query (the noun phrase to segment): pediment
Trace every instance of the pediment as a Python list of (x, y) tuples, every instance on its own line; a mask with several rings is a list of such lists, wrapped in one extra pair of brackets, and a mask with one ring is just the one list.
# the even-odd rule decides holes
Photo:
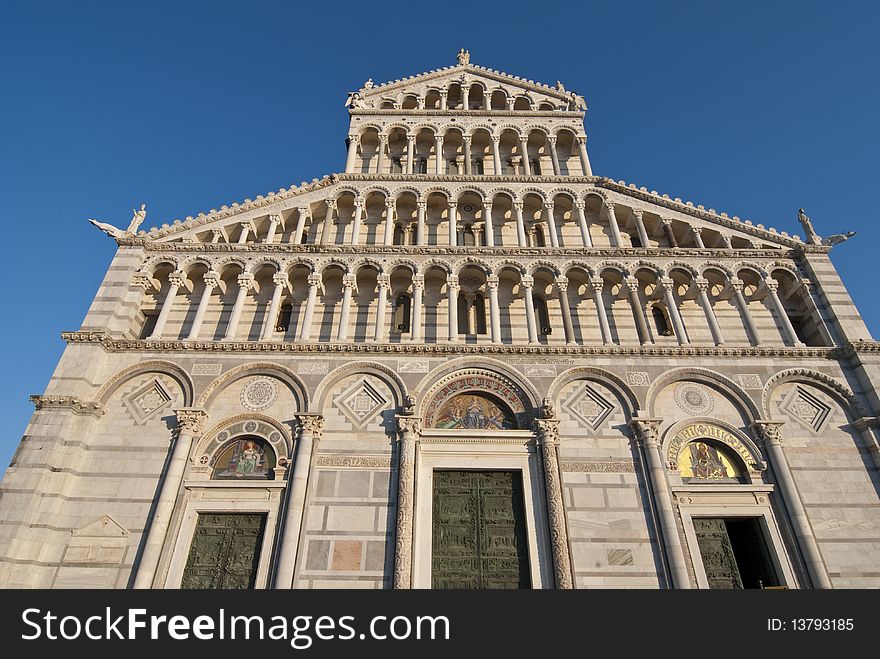
[(71, 531), (71, 535), (80, 537), (97, 538), (121, 538), (128, 537), (130, 532), (109, 515), (107, 513), (93, 522), (83, 527)]

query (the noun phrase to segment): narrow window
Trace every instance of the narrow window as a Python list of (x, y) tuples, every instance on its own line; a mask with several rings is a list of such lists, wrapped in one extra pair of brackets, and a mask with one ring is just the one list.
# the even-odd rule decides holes
[(393, 329), (402, 334), (410, 332), (411, 312), (411, 301), (409, 296), (405, 294), (401, 294), (396, 297), (395, 304), (395, 309), (393, 317), (394, 327)]
[(482, 159), (478, 159), (473, 161), (472, 166), (472, 173), (475, 175), (484, 175), (484, 163)]
[(289, 330), (292, 313), (292, 305), (288, 300), (281, 305), (275, 327), (275, 331), (285, 333)]
[(654, 304), (651, 311), (657, 334), (663, 336), (672, 336), (673, 334), (669, 323), (667, 319), (665, 311), (661, 305)]
[(151, 336), (158, 320), (159, 310), (143, 311), (144, 319), (143, 325), (139, 337), (141, 339), (145, 339)]
[(539, 332), (540, 335), (549, 336), (552, 332), (546, 300), (542, 297), (536, 295), (533, 297), (533, 301)]
[(474, 306), (475, 326), (476, 333), (484, 335), (487, 334), (486, 312), (484, 295), (478, 293), (474, 299), (473, 308)]
[(529, 161), (532, 175), (541, 175), (541, 171), (540, 160), (536, 158)]

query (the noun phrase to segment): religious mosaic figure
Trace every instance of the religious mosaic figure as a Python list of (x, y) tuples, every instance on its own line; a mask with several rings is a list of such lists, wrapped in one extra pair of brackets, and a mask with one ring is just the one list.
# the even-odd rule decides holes
[(479, 429), (498, 430), (516, 428), (515, 421), (510, 413), (503, 410), (491, 400), (486, 397), (473, 394), (460, 394), (445, 403), (437, 415), (436, 427), (448, 429)]
[(689, 445), (691, 464), (694, 478), (708, 480), (714, 480), (726, 478), (728, 477), (727, 469), (716, 449), (703, 442), (693, 442)]
[(268, 455), (263, 443), (250, 439), (242, 439), (237, 441), (223, 452), (218, 459), (214, 471), (214, 478), (221, 479), (243, 479), (268, 478), (269, 470), (274, 464), (274, 459), (270, 451)]

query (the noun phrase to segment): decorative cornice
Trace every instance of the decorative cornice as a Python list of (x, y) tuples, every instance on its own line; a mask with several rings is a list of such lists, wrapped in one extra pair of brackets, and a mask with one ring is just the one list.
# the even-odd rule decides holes
[(98, 401), (93, 401), (83, 400), (72, 396), (54, 395), (31, 395), (29, 398), (37, 410), (54, 409), (69, 409), (74, 413), (80, 415), (91, 415), (99, 418), (104, 414), (105, 410), (104, 405)]
[(389, 456), (360, 456), (343, 455), (326, 454), (320, 455), (316, 458), (316, 466), (321, 467), (352, 468), (377, 469), (390, 469), (392, 466), (392, 458)]
[(631, 462), (613, 462), (609, 461), (603, 462), (579, 461), (561, 461), (560, 464), (561, 471), (565, 472), (584, 473), (635, 473), (635, 465)]
[(521, 117), (556, 118), (563, 117), (576, 118), (582, 120), (585, 116), (584, 111), (558, 110), (530, 111), (526, 110), (494, 110), (472, 109), (467, 110), (461, 109), (444, 110), (434, 109), (402, 109), (359, 108), (350, 110), (350, 114), (362, 116), (366, 115), (419, 116), (450, 116), (459, 117), (464, 116), (491, 117)]

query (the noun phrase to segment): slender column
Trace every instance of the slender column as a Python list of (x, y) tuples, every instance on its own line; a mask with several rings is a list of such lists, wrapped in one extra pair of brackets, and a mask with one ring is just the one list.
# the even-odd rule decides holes
[(441, 134), (435, 134), (435, 174), (440, 175), (444, 174), (443, 167), (443, 156), (444, 136)]
[(447, 104), (447, 100), (448, 90), (439, 90), (440, 102), (440, 110), (448, 110)]
[(197, 340), (204, 320), (213, 290), (220, 285), (220, 274), (215, 271), (207, 271), (203, 278), (204, 287), (189, 334), (186, 340)]
[(557, 152), (556, 147), (557, 138), (554, 136), (547, 136), (547, 142), (549, 146), (554, 175), (558, 176), (561, 175), (561, 170)]
[(488, 93), (484, 91), (483, 100), (483, 109), (487, 111), (491, 109), (491, 94)]
[(500, 309), (498, 295), (499, 278), (494, 275), (487, 277), (487, 287), (489, 295), (490, 307), (491, 333), (491, 339), (493, 343), (501, 343), (501, 328)]
[(353, 245), (358, 245), (360, 240), (360, 236), (363, 219), (364, 203), (364, 199), (359, 197), (354, 200), (354, 213), (352, 234), (351, 241)]
[(237, 334), (238, 327), (243, 310), (247, 293), (254, 285), (254, 278), (252, 274), (246, 273), (238, 276), (238, 284), (239, 286), (236, 299), (227, 325), (226, 333), (222, 340), (227, 341), (234, 340)]
[(350, 312), (352, 293), (356, 283), (356, 279), (354, 275), (350, 274), (343, 275), (343, 295), (338, 329), (337, 334), (337, 340), (342, 341), (347, 340), (348, 329)]
[(374, 336), (374, 341), (379, 342), (385, 339), (387, 332), (385, 320), (388, 292), (390, 287), (390, 277), (386, 274), (380, 274), (377, 279), (378, 288), (377, 307)]
[(501, 166), (500, 151), (500, 136), (491, 136), (492, 152), (493, 157), (494, 175), (499, 176), (503, 174)]
[(603, 280), (589, 282), (593, 293), (593, 298), (600, 326), (601, 335), (603, 344), (612, 344), (612, 338), (603, 299), (602, 292), (604, 285)]
[(724, 342), (723, 335), (710, 300), (708, 296), (708, 280), (701, 278), (697, 278), (694, 283), (697, 293), (698, 300), (700, 305), (703, 309), (714, 341), (716, 345), (722, 345)]
[(812, 281), (807, 278), (802, 278), (801, 281), (803, 288), (803, 295), (809, 307), (811, 307), (811, 314), (815, 320), (816, 326), (822, 338), (823, 342), (826, 346), (833, 346), (836, 342), (829, 329), (822, 314), (814, 294), (814, 286)]
[(241, 229), (238, 240), (238, 244), (242, 244), (246, 243), (251, 229), (251, 224), (248, 222), (241, 222), (240, 225)]
[(670, 247), (677, 248), (679, 247), (679, 245), (672, 229), (672, 220), (668, 219), (664, 219), (662, 222), (663, 230), (669, 243)]
[(415, 135), (409, 134), (407, 136), (407, 147), (405, 171), (406, 175), (411, 175), (413, 172), (413, 166), (415, 143)]
[(506, 99), (507, 110), (509, 111), (513, 111), (516, 99), (514, 99), (516, 98), (511, 96)]
[(528, 333), (528, 343), (533, 344), (538, 343), (537, 326), (535, 314), (532, 289), (534, 282), (533, 277), (529, 276), (522, 276), (521, 281), (521, 288), (523, 289)]
[(532, 176), (531, 168), (528, 156), (527, 137), (520, 137), (519, 142), (519, 146), (523, 164), (523, 171), (526, 176)]
[(329, 200), (325, 200), (326, 210), (324, 217), (320, 239), (320, 244), (325, 245), (330, 244), (330, 239), (332, 228), (334, 211), (336, 210), (336, 201), (328, 199)]
[(633, 216), (640, 242), (644, 248), (648, 248), (651, 246), (644, 223), (643, 216), (643, 212), (640, 210), (633, 210)]
[(721, 233), (721, 237), (724, 248), (728, 249), (732, 249), (732, 245), (730, 236)]
[(416, 97), (417, 105), (417, 109), (425, 109), (425, 97), (420, 95)]
[(305, 222), (309, 213), (309, 208), (300, 208), (297, 210), (298, 218), (291, 242), (297, 245), (302, 243), (302, 236), (305, 230)]
[(263, 243), (269, 244), (274, 243), (275, 237), (279, 223), (280, 223), (282, 218), (279, 214), (274, 214), (269, 216), (269, 225), (267, 233)]
[(288, 470), (287, 496), (285, 507), (274, 580), (274, 589), (292, 589), (299, 539), (303, 521), (308, 481), (310, 474), (314, 442), (321, 440), (323, 428), (323, 417), (316, 414), (297, 414), (296, 418), (298, 423), (298, 435), (296, 443), (296, 450), (292, 471)]
[(377, 173), (385, 173), (384, 169), (385, 151), (387, 146), (388, 136), (384, 134), (380, 134), (378, 137), (379, 139), (379, 143), (377, 157)]
[(573, 589), (573, 583), (568, 534), (562, 490), (558, 456), (559, 434), (559, 419), (535, 419), (536, 442), (541, 452), (552, 551), (555, 583), (557, 589)]
[(268, 312), (268, 316), (265, 320), (261, 340), (267, 341), (272, 339), (275, 331), (275, 321), (278, 315), (282, 294), (289, 283), (288, 277), (286, 273), (276, 273), (273, 277), (274, 288)]
[(577, 136), (578, 152), (584, 176), (591, 176), (593, 175), (589, 159), (586, 148), (586, 136)]
[(495, 247), (494, 236), (494, 232), (492, 216), (492, 210), (493, 206), (491, 202), (484, 202), (484, 215), (485, 237), (485, 245), (488, 247)]
[(566, 344), (575, 344), (575, 335), (573, 325), (572, 316), (567, 293), (568, 279), (561, 275), (556, 277), (555, 282), (559, 297), (559, 301), (563, 319), (564, 332), (565, 336)]
[(421, 418), (407, 415), (396, 415), (399, 439), (398, 452), (398, 477), (397, 520), (393, 585), (395, 589), (412, 589), (413, 530), (414, 510), (415, 469), (417, 445), (421, 432)]
[(593, 247), (588, 225), (586, 220), (584, 211), (585, 209), (585, 203), (582, 199), (575, 202), (575, 208), (578, 220), (578, 222), (582, 238), (583, 247)]
[(456, 342), (458, 338), (458, 298), (459, 286), (458, 277), (450, 274), (447, 278), (448, 310), (448, 338), (450, 342)]
[(701, 236), (702, 228), (700, 227), (692, 227), (691, 230), (694, 237), (694, 240), (698, 248), (702, 249), (706, 248)]
[(359, 135), (348, 135), (348, 150), (345, 168), (345, 173), (352, 173), (354, 170), (359, 142)]
[(448, 204), (448, 217), (449, 239), (449, 246), (457, 246), (457, 202), (450, 201)]
[(416, 240), (416, 245), (420, 246), (426, 244), (425, 237), (425, 225), (427, 201), (423, 199), (419, 199), (417, 202), (417, 217)]
[(147, 340), (156, 340), (161, 339), (170, 314), (179, 290), (186, 286), (186, 274), (180, 271), (175, 271), (170, 274), (168, 278), (169, 286), (154, 328)]
[(464, 157), (465, 175), (472, 175), (472, 169), (471, 144), (472, 136), (468, 135), (463, 135), (463, 145)]
[(660, 279), (659, 283), (663, 290), (663, 294), (679, 345), (689, 345), (689, 343), (674, 295), (674, 279), (667, 277)]
[(769, 298), (780, 321), (787, 339), (793, 346), (801, 347), (805, 346), (798, 337), (790, 320), (783, 304), (778, 295), (778, 282), (765, 279), (763, 283), (766, 293)]
[(648, 329), (639, 293), (639, 283), (637, 279), (633, 277), (627, 277), (624, 281), (627, 288), (631, 309), (635, 322), (639, 340), (642, 345), (646, 345), (651, 343), (650, 335)]
[(394, 212), (395, 208), (394, 203), (391, 199), (386, 202), (386, 216), (384, 226), (384, 245), (389, 246), (393, 244), (394, 216)]
[(862, 417), (857, 419), (853, 422), (853, 426), (861, 432), (864, 443), (876, 469), (880, 470), (880, 448), (875, 432), (880, 422), (880, 418), (876, 417)]
[(411, 340), (418, 343), (422, 338), (422, 304), (424, 284), (424, 275), (417, 274), (413, 276), (412, 283), (413, 288), (411, 330)]
[(513, 205), (514, 209), (517, 233), (518, 243), (519, 247), (528, 247), (527, 242), (524, 222), (523, 213), (523, 201), (514, 201)]
[(763, 438), (767, 456), (777, 477), (780, 490), (799, 546), (801, 550), (808, 573), (814, 587), (822, 589), (831, 589), (832, 585), (821, 556), (815, 536), (814, 536), (782, 446), (783, 440), (779, 428), (784, 422), (758, 420), (752, 425), (757, 435)]
[(220, 243), (222, 238), (223, 242), (228, 242), (225, 233), (223, 229), (212, 229), (212, 238), (211, 243), (214, 244)]
[(165, 475), (162, 481), (154, 514), (146, 534), (134, 584), (134, 589), (148, 589), (152, 587), (178, 494), (181, 487), (184, 474), (194, 437), (199, 436), (203, 430), (207, 413), (199, 408), (180, 408), (175, 411), (177, 422), (177, 437), (171, 450), (171, 455)]
[(610, 233), (611, 231), (612, 246), (617, 247), (622, 247), (622, 242), (619, 228), (613, 203), (605, 202), (605, 208), (609, 223)]
[(544, 212), (546, 217), (549, 230), (551, 245), (554, 248), (559, 246), (559, 240), (554, 213), (555, 206), (553, 202), (544, 202)]
[(743, 287), (743, 282), (737, 278), (730, 279), (730, 285), (733, 292), (733, 296), (739, 309), (744, 322), (751, 342), (753, 346), (760, 346), (761, 342), (756, 326), (755, 326), (746, 301), (742, 293)]
[(637, 418), (630, 422), (643, 451), (650, 479), (650, 485), (653, 496), (654, 503), (658, 510), (664, 550), (670, 569), (673, 587), (679, 589), (690, 589), (691, 584), (687, 569), (684, 552), (676, 522), (672, 499), (660, 450), (659, 426), (662, 420), (657, 419)]
[(462, 81), (460, 86), (461, 90), (462, 110), (469, 110), (469, 83)]
[(321, 275), (316, 273), (308, 276), (308, 293), (307, 300), (300, 331), (300, 341), (307, 341), (311, 340), (311, 333), (312, 323), (318, 290), (318, 287), (321, 282)]

